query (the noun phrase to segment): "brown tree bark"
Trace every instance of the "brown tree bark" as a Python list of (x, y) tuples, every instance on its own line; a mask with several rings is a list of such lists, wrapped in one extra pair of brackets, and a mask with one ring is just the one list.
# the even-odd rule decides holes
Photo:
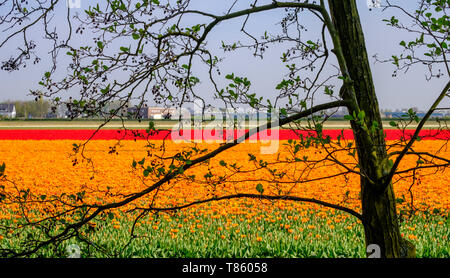
[[(366, 245), (377, 244), (381, 250), (381, 257), (415, 257), (415, 249), (413, 245), (402, 238), (400, 233), (394, 193), (392, 184), (389, 180), (389, 186), (384, 190), (380, 190), (385, 182), (383, 178), (389, 171), (390, 167), (388, 161), (386, 146), (379, 108), (371, 73), (363, 32), (355, 0), (344, 0), (340, 1), (328, 0), (332, 20), (338, 34), (342, 51), (356, 96), (357, 104), (360, 110), (365, 112), (365, 127), (352, 121), (352, 127), (354, 132), (360, 168), (362, 173), (361, 178), (361, 195), (363, 223), (365, 233)], [(375, 132), (369, 132), (375, 122), (378, 127)], [(354, 113), (349, 109), (350, 114)]]

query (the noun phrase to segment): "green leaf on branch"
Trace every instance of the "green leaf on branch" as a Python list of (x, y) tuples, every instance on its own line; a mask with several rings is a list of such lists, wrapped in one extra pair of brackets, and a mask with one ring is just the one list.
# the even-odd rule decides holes
[(362, 121), (364, 121), (365, 117), (365, 112), (361, 110), (358, 114), (358, 119)]
[(393, 160), (391, 158), (390, 160), (389, 158), (388, 163), (389, 168), (393, 168), (392, 167), (394, 164)]
[(390, 120), (389, 125), (393, 127), (397, 127), (398, 125), (395, 121), (391, 121)]
[(6, 166), (4, 161), (0, 167), (0, 177), (4, 175), (5, 170)]
[(147, 169), (146, 168), (143, 172), (144, 177), (148, 177), (150, 173), (151, 172)]
[(350, 121), (354, 120), (353, 116), (349, 115), (345, 115), (344, 118), (345, 120), (349, 120)]
[(258, 192), (261, 194), (263, 194), (264, 190), (263, 185), (260, 183), (259, 182), (256, 186), (257, 193)]
[(225, 76), (226, 79), (233, 80), (234, 78), (234, 74), (232, 73), (233, 74), (229, 74)]
[(136, 33), (133, 33), (132, 36), (133, 39), (136, 40), (140, 39), (140, 35)]
[(120, 47), (120, 50), (123, 52), (127, 53), (131, 50), (127, 47)]
[(249, 153), (248, 155), (249, 157), (249, 161), (256, 161), (256, 156), (252, 154)]

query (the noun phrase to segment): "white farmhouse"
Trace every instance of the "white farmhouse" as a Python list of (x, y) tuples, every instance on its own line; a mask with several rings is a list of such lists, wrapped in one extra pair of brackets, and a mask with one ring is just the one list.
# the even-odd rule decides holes
[(10, 103), (3, 103), (1, 104), (0, 105), (0, 117), (11, 118), (15, 118), (16, 116), (16, 109), (14, 104)]

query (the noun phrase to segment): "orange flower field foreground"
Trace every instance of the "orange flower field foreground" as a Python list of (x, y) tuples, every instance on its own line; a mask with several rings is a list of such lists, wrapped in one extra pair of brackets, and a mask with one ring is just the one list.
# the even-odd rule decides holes
[[(19, 195), (21, 190), (28, 191), (30, 195), (47, 200), (52, 196), (79, 196), (76, 201), (91, 204), (102, 204), (121, 200), (147, 187), (157, 180), (152, 174), (144, 177), (141, 164), (145, 167), (152, 164), (152, 158), (161, 155), (167, 157), (184, 149), (188, 150), (188, 145), (164, 142), (165, 151), (148, 151), (145, 141), (123, 141), (115, 148), (111, 148), (117, 141), (99, 140), (89, 142), (84, 153), (85, 157), (91, 159), (92, 164), (77, 155), (77, 159), (80, 163), (73, 165), (73, 143), (82, 143), (71, 140), (41, 141), (27, 140), (4, 140), (0, 146), (1, 162), (5, 162), (7, 179), (12, 182), (3, 184), (7, 193)], [(286, 141), (280, 141), (280, 151), (272, 155), (259, 155), (260, 144), (252, 143), (243, 143), (218, 155), (208, 163), (193, 167), (184, 173), (182, 177), (164, 185), (160, 190), (133, 202), (122, 209), (148, 206), (151, 202), (154, 207), (167, 207), (186, 204), (203, 199), (240, 193), (258, 194), (257, 185), (261, 185), (265, 195), (288, 194), (294, 196), (318, 199), (360, 211), (359, 189), (359, 176), (355, 174), (339, 175), (343, 170), (329, 162), (319, 162), (313, 169), (306, 168), (301, 160), (286, 162), (290, 154), (285, 145)], [(420, 169), (415, 173), (413, 186), (413, 177), (406, 177), (395, 183), (394, 187), (399, 209), (409, 209), (412, 202), (415, 209), (448, 213), (450, 206), (449, 194), (450, 170), (439, 170), (433, 169)], [(308, 208), (330, 209), (311, 204), (295, 202), (275, 202), (275, 206), (269, 202), (256, 199), (246, 200), (232, 199), (213, 203), (212, 209), (201, 204), (192, 208), (200, 213), (211, 214), (245, 214), (249, 217), (256, 214), (255, 207), (270, 210), (275, 207), (301, 211)], [(443, 145), (441, 140), (420, 141), (414, 145), (415, 151), (435, 151)], [(310, 160), (319, 160), (325, 156), (325, 151), (313, 148), (300, 151), (299, 157), (306, 157)], [(39, 201), (33, 208), (46, 213), (55, 213), (60, 208)], [(406, 156), (401, 165), (400, 170), (417, 166), (417, 156)], [(355, 159), (346, 152), (340, 152), (336, 155), (343, 162), (356, 165)], [(196, 148), (212, 150), (219, 144), (201, 143)], [(2, 218), (11, 218), (11, 206), (7, 211), (4, 207), (0, 210)], [(450, 151), (443, 147), (439, 155), (443, 157), (450, 157)], [(261, 159), (269, 164), (262, 168), (259, 163)], [(249, 161), (249, 153), (255, 155), (256, 159)], [(163, 141), (152, 141), (156, 146), (160, 146)], [(277, 178), (278, 182), (274, 182), (276, 174), (285, 172)], [(328, 179), (320, 179), (328, 176), (335, 176)], [(304, 182), (312, 179), (317, 179), (312, 182)]]

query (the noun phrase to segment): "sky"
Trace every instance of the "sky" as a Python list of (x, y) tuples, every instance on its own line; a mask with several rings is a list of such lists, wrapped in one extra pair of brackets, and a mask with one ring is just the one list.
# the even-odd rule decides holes
[[(416, 107), (424, 111), (430, 106), (447, 82), (446, 78), (434, 79), (428, 82), (425, 78), (426, 68), (422, 66), (415, 67), (406, 74), (400, 73), (393, 79), (392, 74), (395, 67), (389, 63), (375, 63), (373, 55), (377, 53), (380, 58), (388, 58), (392, 55), (399, 54), (401, 49), (399, 43), (402, 39), (411, 38), (410, 34), (401, 33), (387, 26), (381, 19), (389, 18), (392, 14), (376, 8), (369, 10), (365, 0), (357, 0), (361, 21), (363, 28), (374, 81), (379, 103), (381, 109), (399, 109)], [(274, 87), (283, 77), (283, 72), (287, 73), (284, 67), (280, 62), (280, 53), (276, 48), (268, 51), (264, 60), (252, 57), (247, 50), (232, 54), (224, 53), (219, 48), (221, 41), (231, 42), (243, 38), (239, 33), (244, 18), (240, 18), (220, 25), (216, 29), (207, 39), (209, 46), (216, 50), (217, 56), (226, 58), (221, 66), (224, 74), (232, 72), (246, 76), (252, 81), (252, 88), (258, 95), (269, 96), (274, 93)], [(10, 73), (0, 70), (0, 101), (30, 99), (29, 90), (38, 88), (37, 84), (40, 80), (43, 74), (49, 68), (48, 58), (35, 66), (29, 65), (24, 69)], [(275, 30), (280, 28), (276, 23), (280, 15), (272, 11), (251, 18), (249, 30), (259, 34), (265, 30)], [(193, 2), (195, 8), (218, 13), (233, 2), (229, 0), (198, 0)], [(305, 24), (310, 27), (305, 36), (317, 37), (320, 26), (311, 15), (305, 15)], [(0, 58), (8, 57), (17, 46), (14, 40), (0, 49)], [(33, 32), (34, 39), (41, 47), (49, 44), (42, 38), (42, 30), (36, 29)], [(81, 9), (72, 9), (76, 12), (81, 12), (89, 7), (89, 0), (81, 0)], [(54, 19), (57, 25), (64, 22), (64, 13), (56, 14)], [(406, 0), (399, 1), (410, 7), (415, 7), (416, 1)], [(447, 98), (439, 107), (450, 107), (450, 102)], [(0, 38), (7, 34), (0, 28)], [(210, 90), (205, 85), (204, 90)]]

